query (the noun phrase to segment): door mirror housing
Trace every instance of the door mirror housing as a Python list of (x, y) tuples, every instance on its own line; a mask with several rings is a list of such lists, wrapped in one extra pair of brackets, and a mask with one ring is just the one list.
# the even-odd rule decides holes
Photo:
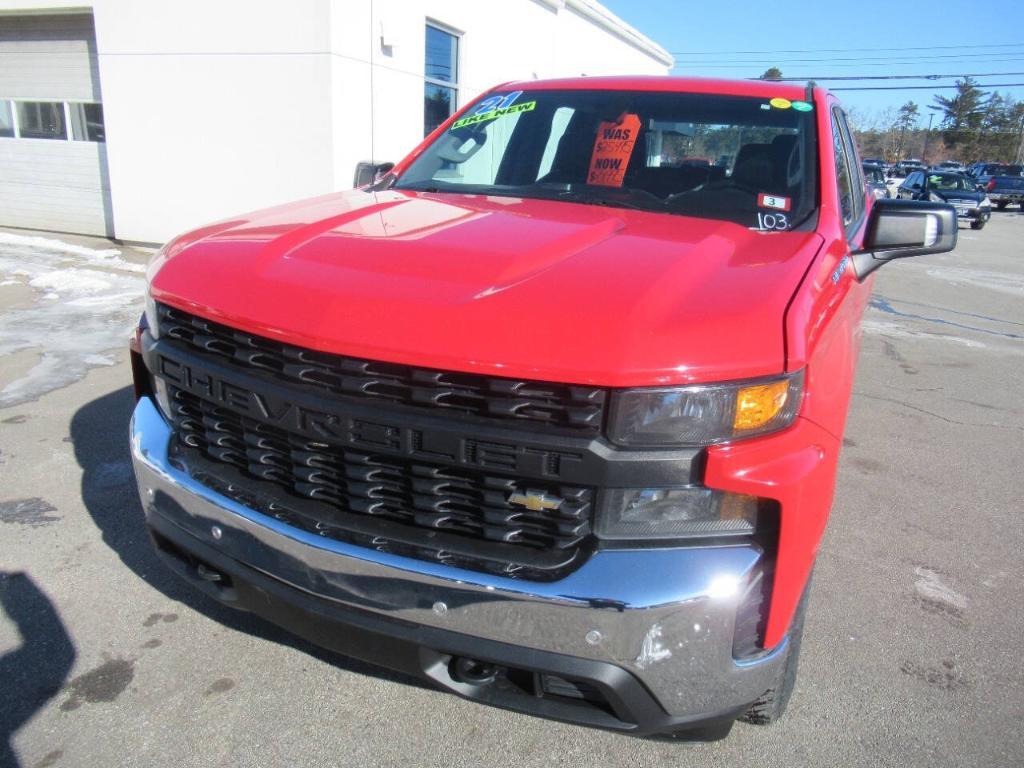
[(378, 181), (387, 173), (394, 168), (395, 163), (391, 162), (375, 163), (372, 161), (364, 161), (357, 163), (354, 174), (353, 187), (356, 188), (363, 187)]
[(950, 204), (892, 199), (879, 199), (873, 204), (861, 249), (850, 254), (856, 276), (860, 282), (884, 264), (894, 259), (947, 252), (955, 249), (958, 233), (956, 209)]

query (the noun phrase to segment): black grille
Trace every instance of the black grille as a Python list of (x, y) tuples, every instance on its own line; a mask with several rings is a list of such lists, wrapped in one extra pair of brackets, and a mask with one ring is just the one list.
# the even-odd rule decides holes
[(514, 379), (436, 370), (353, 358), (314, 351), (257, 336), (216, 323), (162, 304), (158, 308), (161, 336), (195, 351), (214, 356), (248, 370), (257, 369), (268, 372), (279, 380), (314, 387), (345, 396), (376, 399), (412, 406), (562, 428), (583, 435), (595, 435), (600, 432), (606, 400), (606, 390), (602, 388)]
[[(534, 579), (556, 578), (578, 563), (591, 530), (592, 489), (522, 481), (487, 473), (363, 452), (311, 440), (241, 415), (184, 391), (170, 389), (172, 416), (180, 442), (209, 460), (202, 482), (221, 477), (221, 490), (236, 491), (243, 487), (277, 487), (271, 511), (287, 522), (322, 535), (422, 558), (427, 557), (456, 565)], [(542, 493), (550, 502), (561, 500), (554, 509), (532, 511), (509, 501), (513, 494), (528, 492), (535, 501)], [(220, 470), (226, 464), (263, 483), (234, 483)], [(239, 499), (252, 505), (253, 498)]]

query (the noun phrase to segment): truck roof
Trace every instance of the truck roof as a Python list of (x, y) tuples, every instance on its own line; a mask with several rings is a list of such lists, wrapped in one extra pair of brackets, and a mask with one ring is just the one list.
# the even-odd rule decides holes
[(529, 80), (508, 82), (498, 86), (497, 90), (527, 89), (532, 90), (630, 90), (664, 92), (702, 93), (771, 98), (780, 97), (796, 100), (805, 99), (806, 87), (798, 83), (763, 80), (748, 80), (693, 77), (638, 76), (603, 76), (599, 77), (579, 77), (543, 80)]

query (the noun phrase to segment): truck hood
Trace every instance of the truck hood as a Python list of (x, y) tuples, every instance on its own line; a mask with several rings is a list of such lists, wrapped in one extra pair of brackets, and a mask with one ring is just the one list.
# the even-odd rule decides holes
[(733, 223), (557, 201), (395, 191), (377, 192), (350, 191), (267, 210), (192, 232), (169, 243), (149, 268), (154, 299), (246, 331), (326, 352), (434, 368), (603, 386), (635, 386), (733, 379), (774, 374), (785, 370), (784, 317), (786, 307), (823, 241), (813, 232), (756, 232)]

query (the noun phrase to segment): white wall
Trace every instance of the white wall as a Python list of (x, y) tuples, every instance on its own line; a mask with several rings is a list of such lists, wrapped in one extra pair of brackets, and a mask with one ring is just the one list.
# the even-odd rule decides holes
[(164, 240), (183, 230), (232, 214), (333, 190), (328, 3), (324, 0), (300, 0), (284, 3), (273, 0), (176, 0), (172, 3), (95, 0), (95, 16), (116, 236), (129, 240)]
[[(398, 160), (423, 138), (424, 27), (428, 18), (461, 32), (460, 106), (491, 86), (508, 80), (603, 74), (667, 74), (668, 55), (620, 24), (613, 35), (584, 16), (608, 14), (591, 0), (346, 0), (88, 0), (79, 5), (93, 8), (105, 120), (115, 236), (125, 240), (163, 241), (177, 233), (240, 212), (350, 187), (355, 163), (364, 159)], [(69, 6), (66, 0), (0, 0), (0, 14)], [(392, 46), (382, 48), (381, 34)]]
[[(374, 66), (373, 159), (397, 161), (423, 139), (422, 117), (425, 27), (428, 20), (461, 32), (459, 107), (501, 82), (585, 75), (589, 76), (623, 74), (666, 75), (670, 65), (600, 28), (562, 1), (520, 0), (498, 3), (463, 0), (423, 0), (414, 4), (406, 0), (373, 0), (371, 53)], [(366, 145), (350, 144), (338, 147), (337, 166), (351, 174), (356, 162), (371, 158)], [(368, 22), (371, 0), (334, 0), (334, 23), (358, 6), (360, 26)], [(392, 48), (383, 51), (379, 38), (382, 32)], [(597, 5), (587, 1), (583, 6)]]

